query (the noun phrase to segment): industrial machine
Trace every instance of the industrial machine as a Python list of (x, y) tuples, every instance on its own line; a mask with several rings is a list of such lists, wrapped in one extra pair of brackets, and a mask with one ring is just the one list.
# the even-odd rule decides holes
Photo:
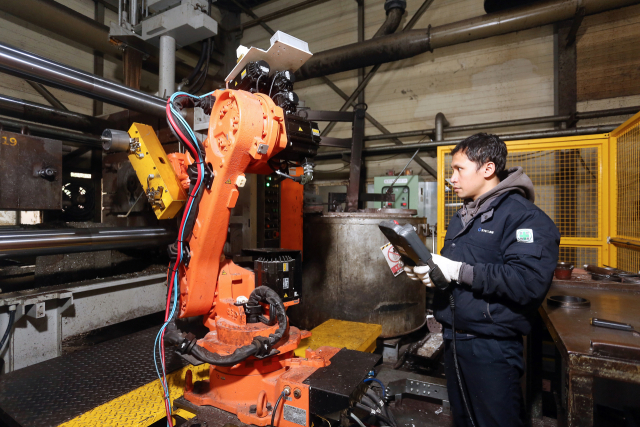
[(384, 194), (389, 193), (395, 195), (395, 201), (372, 202), (372, 207), (376, 208), (397, 209), (416, 209), (418, 217), (425, 217), (434, 223), (437, 216), (437, 183), (420, 181), (420, 175), (407, 175), (403, 176), (388, 176), (374, 177), (374, 194)]
[[(182, 211), (177, 241), (170, 247), (171, 260), (165, 322), (156, 340), (160, 372), (164, 372), (164, 342), (176, 346), (178, 352), (194, 364), (207, 363), (211, 364), (209, 381), (193, 382), (191, 375), (187, 375), (184, 398), (195, 404), (214, 406), (237, 415), (241, 422), (257, 425), (308, 426), (316, 415), (336, 420), (367, 387), (362, 382), (380, 357), (348, 350), (326, 347), (306, 352), (306, 358), (297, 358), (292, 354), (302, 339), (311, 335), (289, 324), (285, 309), (300, 302), (293, 257), (276, 252), (258, 253), (253, 271), (239, 266), (223, 254), (229, 223), (230, 214), (246, 181), (245, 173), (269, 175), (264, 182), (265, 198), (276, 200), (279, 180), (288, 179), (303, 184), (312, 179), (313, 167), (311, 160), (317, 151), (320, 140), (317, 124), (295, 114), (297, 97), (292, 90), (291, 74), (270, 70), (269, 63), (250, 60), (227, 85), (243, 89), (222, 89), (200, 97), (180, 92), (173, 94), (167, 102), (167, 115), (171, 128), (188, 151), (167, 154), (150, 126), (136, 123), (127, 132), (108, 130), (103, 133), (104, 148), (109, 151), (126, 151), (148, 201), (159, 219), (173, 218)], [(206, 139), (198, 138), (181, 115), (182, 108), (200, 107), (210, 118)], [(201, 339), (178, 330), (174, 319), (203, 315), (203, 324), (211, 331)], [(263, 216), (270, 233), (264, 240), (274, 239), (281, 225)], [(296, 166), (303, 172), (292, 177), (288, 166)], [(165, 378), (162, 374), (166, 401), (170, 402)], [(266, 204), (270, 209), (280, 209), (276, 201)], [(168, 422), (172, 408), (167, 404)]]

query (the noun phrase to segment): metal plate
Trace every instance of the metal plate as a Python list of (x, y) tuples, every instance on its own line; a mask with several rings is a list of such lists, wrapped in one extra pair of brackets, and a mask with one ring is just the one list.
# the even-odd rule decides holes
[[(0, 209), (40, 210), (61, 209), (62, 205), (62, 187), (61, 183), (62, 169), (62, 141), (41, 138), (9, 132), (0, 131), (0, 161), (2, 165), (0, 169)], [(43, 179), (37, 174), (43, 168), (54, 168), (58, 174), (51, 180)]]
[(289, 405), (285, 404), (284, 406), (283, 413), (284, 420), (298, 424), (306, 427), (307, 412), (306, 410)]
[[(157, 379), (153, 363), (153, 343), (159, 328), (155, 327), (122, 338), (109, 341), (91, 348), (66, 355), (0, 376), (0, 423), (32, 427), (51, 427), (59, 425)], [(167, 372), (172, 372), (186, 365), (173, 351), (166, 351)]]

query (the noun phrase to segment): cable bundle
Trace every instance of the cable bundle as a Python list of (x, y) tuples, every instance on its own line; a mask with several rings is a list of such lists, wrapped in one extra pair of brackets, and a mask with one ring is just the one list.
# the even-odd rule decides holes
[[(204, 187), (203, 182), (205, 175), (205, 154), (193, 131), (175, 106), (180, 102), (186, 100), (199, 103), (205, 98), (210, 96), (213, 92), (206, 94), (201, 97), (182, 92), (176, 92), (168, 99), (166, 108), (168, 125), (179, 140), (183, 142), (195, 160), (194, 164), (197, 171), (197, 177), (190, 187), (189, 192), (180, 226), (176, 243), (175, 262), (168, 270), (168, 282), (167, 303), (165, 313), (165, 321), (156, 337), (154, 345), (154, 362), (157, 374), (162, 383), (167, 417), (167, 426), (173, 427), (172, 412), (168, 382), (167, 384), (164, 344), (164, 337), (165, 329), (174, 318), (179, 298), (179, 268), (188, 252), (188, 248), (186, 240), (190, 235), (197, 212), (197, 203)], [(161, 361), (158, 365), (158, 356)]]

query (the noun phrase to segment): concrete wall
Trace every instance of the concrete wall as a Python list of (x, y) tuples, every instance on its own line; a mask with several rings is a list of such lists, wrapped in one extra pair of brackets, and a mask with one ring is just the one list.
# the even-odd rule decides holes
[[(440, 110), (445, 114), (452, 126), (550, 115), (554, 115), (554, 28), (550, 25), (543, 27), (453, 46), (382, 66), (365, 91), (370, 114), (393, 132), (429, 128), (433, 127), (435, 116)], [(578, 34), (578, 59), (579, 111), (636, 105), (640, 105), (640, 71), (637, 41), (640, 34), (640, 5), (585, 18)], [(357, 2), (332, 0), (268, 23), (275, 30), (281, 30), (308, 42), (312, 53), (357, 41)], [(423, 28), (450, 23), (484, 14), (483, 2), (476, 0), (435, 0), (414, 28)], [(296, 84), (296, 91), (311, 109), (337, 110), (343, 103), (342, 99), (318, 78)], [(372, 36), (384, 20), (383, 0), (366, 0), (365, 5), (366, 39)], [(368, 176), (382, 175), (388, 169), (400, 170), (408, 160), (402, 155), (391, 158), (384, 156), (368, 159)], [(258, 26), (245, 30), (242, 44), (267, 49), (270, 35)], [(357, 84), (355, 70), (329, 76), (344, 92), (351, 93)], [(298, 0), (272, 1), (254, 10), (258, 17), (299, 2)], [(401, 25), (405, 25), (423, 1), (409, 0), (406, 14)], [(341, 123), (330, 135), (347, 138), (350, 134), (350, 125)], [(336, 170), (343, 165), (340, 161), (319, 162), (318, 170)], [(544, 124), (528, 127), (494, 129), (495, 133), (545, 128)], [(605, 120), (584, 122), (578, 125), (599, 123), (622, 123), (624, 116)], [(368, 123), (365, 134), (381, 133)], [(420, 154), (425, 161), (435, 167), (434, 159), (425, 154)], [(427, 174), (416, 164), (412, 164), (413, 171)], [(421, 138), (404, 138), (405, 143), (418, 142)], [(390, 144), (386, 141), (371, 141), (367, 145)]]
[[(549, 115), (554, 114), (554, 91), (553, 26), (538, 28), (445, 48), (383, 66), (365, 91), (370, 114), (393, 132), (432, 127), (436, 113), (443, 111), (452, 125), (459, 125)], [(636, 41), (640, 35), (640, 5), (585, 18), (578, 35), (578, 109), (583, 111), (640, 104), (640, 63)], [(330, 0), (321, 4), (267, 23), (275, 30), (281, 30), (308, 42), (313, 53), (357, 41), (356, 26), (357, 2)], [(0, 13), (0, 41), (93, 73), (93, 52), (87, 48), (6, 14)], [(425, 28), (429, 25), (440, 25), (485, 14), (480, 0), (435, 0), (414, 28)], [(341, 108), (343, 100), (318, 78), (296, 84), (296, 91), (310, 108), (329, 110)], [(46, 102), (23, 80), (0, 73), (0, 93), (37, 102)], [(385, 19), (384, 0), (365, 0), (366, 38), (370, 38)], [(392, 158), (385, 156), (368, 159), (368, 176), (382, 175), (388, 169), (401, 169), (408, 159), (404, 154)], [(92, 113), (92, 100), (52, 88), (53, 93), (71, 110), (87, 114)], [(241, 43), (268, 49), (270, 35), (260, 26), (245, 30)], [(350, 71), (329, 76), (342, 89), (349, 94), (356, 87), (356, 71)], [(300, 2), (299, 0), (274, 0), (254, 9), (258, 17)], [(62, 4), (88, 16), (94, 16), (93, 0), (60, 0)], [(120, 61), (108, 56), (105, 60), (105, 78), (122, 81), (122, 66)], [(142, 89), (151, 92), (156, 90), (157, 77), (143, 71)], [(341, 161), (319, 162), (318, 169), (334, 171), (345, 166)], [(409, 0), (403, 27), (421, 4), (422, 0)], [(349, 124), (339, 124), (330, 136), (347, 137), (351, 134)], [(624, 116), (603, 120), (581, 121), (580, 125), (599, 123), (620, 123)], [(537, 125), (529, 127), (495, 129), (496, 133), (543, 128)], [(339, 177), (348, 173), (348, 168), (320, 176)], [(105, 25), (116, 18), (115, 13), (105, 9)], [(367, 123), (366, 134), (379, 134), (378, 130)], [(420, 156), (435, 168), (435, 161), (425, 153)], [(105, 113), (116, 111), (117, 107), (105, 105)], [(366, 145), (390, 144), (387, 140), (371, 142)], [(404, 143), (418, 142), (421, 138), (405, 138)], [(425, 174), (415, 162), (410, 168)], [(252, 19), (242, 14), (243, 22)]]

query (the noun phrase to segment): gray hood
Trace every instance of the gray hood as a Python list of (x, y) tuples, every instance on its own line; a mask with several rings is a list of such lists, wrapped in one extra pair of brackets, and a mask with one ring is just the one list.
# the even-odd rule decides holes
[(499, 184), (490, 190), (480, 196), (476, 200), (466, 199), (460, 212), (464, 224), (474, 217), (483, 212), (493, 200), (502, 194), (513, 191), (518, 193), (533, 203), (535, 199), (534, 189), (533, 184), (529, 177), (524, 173), (523, 168), (519, 166), (507, 170), (502, 173), (501, 180)]

